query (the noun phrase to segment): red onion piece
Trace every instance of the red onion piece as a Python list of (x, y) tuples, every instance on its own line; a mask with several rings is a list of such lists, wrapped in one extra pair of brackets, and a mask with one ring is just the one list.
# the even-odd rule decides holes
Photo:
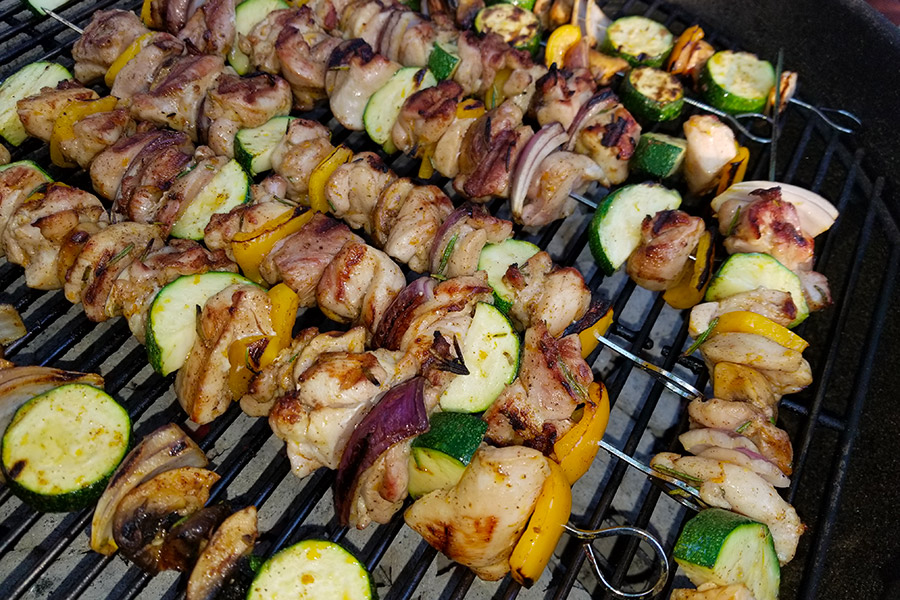
[(400, 384), (389, 390), (355, 428), (341, 458), (334, 485), (333, 495), (335, 504), (335, 511), (341, 523), (346, 525), (349, 520), (350, 509), (357, 482), (364, 471), (372, 465), (381, 454), (397, 443), (429, 431), (429, 422), (424, 400), (424, 378), (418, 377)]
[(560, 123), (555, 122), (545, 126), (529, 139), (518, 158), (513, 171), (510, 192), (510, 204), (512, 213), (518, 221), (521, 217), (525, 198), (531, 181), (537, 169), (541, 162), (567, 140), (567, 134)]
[(747, 448), (742, 447), (733, 448), (734, 450), (743, 454), (751, 459), (756, 460), (760, 460), (768, 462), (771, 462), (764, 456)]
[(570, 152), (574, 149), (576, 142), (577, 134), (587, 121), (597, 114), (612, 107), (616, 103), (618, 102), (618, 98), (610, 88), (603, 88), (595, 94), (586, 102), (580, 107), (567, 132), (569, 139), (565, 149)]
[(373, 337), (373, 347), (395, 350), (399, 349), (399, 344), (409, 324), (413, 309), (434, 297), (433, 291), (438, 281), (430, 277), (422, 277), (413, 281), (396, 296), (386, 310)]
[(476, 206), (467, 201), (453, 211), (442, 223), (435, 235), (430, 252), (429, 258), (432, 272), (435, 273), (439, 266), (444, 251), (452, 236), (448, 234), (455, 225), (461, 220), (467, 217), (471, 217)]

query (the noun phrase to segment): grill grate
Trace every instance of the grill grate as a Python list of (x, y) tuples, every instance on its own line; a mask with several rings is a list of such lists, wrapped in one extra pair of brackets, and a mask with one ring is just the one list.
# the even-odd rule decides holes
[[(893, 295), (900, 257), (900, 233), (882, 196), (883, 179), (872, 179), (863, 165), (864, 155), (808, 113), (790, 109), (779, 142), (778, 179), (819, 191), (834, 201), (842, 214), (835, 227), (821, 239), (817, 268), (829, 276), (836, 305), (808, 321), (801, 333), (812, 342), (808, 355), (816, 381), (811, 388), (782, 402), (781, 425), (788, 429), (795, 446), (795, 474), (787, 495), (810, 527), (793, 562), (783, 572), (783, 598), (815, 599), (821, 582), (852, 446), (857, 436), (882, 328)], [(330, 489), (334, 474), (320, 470), (302, 482), (293, 477), (280, 441), (273, 437), (265, 420), (246, 418), (235, 405), (227, 414), (194, 434), (222, 478), (213, 491), (213, 500), (228, 498), (237, 506), (253, 503), (259, 507), (261, 536), (256, 552), (267, 554), (309, 535), (324, 536), (351, 546), (373, 572), (383, 598), (583, 598), (603, 596), (575, 542), (566, 543), (551, 563), (553, 574), (528, 591), (508, 579), (498, 585), (481, 582), (468, 570), (452, 564), (395, 519), (391, 524), (360, 532), (339, 527), (332, 515)], [(30, 333), (8, 349), (7, 355), (23, 364), (40, 364), (103, 373), (109, 391), (125, 404), (140, 436), (169, 421), (185, 422), (171, 388), (173, 379), (155, 374), (122, 320), (94, 325), (60, 293), (43, 293), (26, 288), (20, 267), (0, 264), (0, 301), (12, 303), (22, 312)], [(179, 598), (183, 593), (184, 581), (172, 572), (152, 578), (117, 557), (103, 557), (87, 550), (90, 509), (72, 515), (42, 515), (21, 504), (5, 487), (0, 492), (0, 598)], [(615, 299), (616, 322), (612, 331), (634, 352), (681, 375), (702, 389), (707, 383), (706, 370), (679, 356), (687, 341), (687, 321), (656, 295), (639, 288), (622, 273), (606, 279), (597, 271), (586, 248), (589, 214), (580, 208), (574, 216), (532, 235), (519, 231), (518, 236), (548, 249), (558, 262), (579, 267), (591, 287)], [(657, 451), (676, 448), (677, 435), (686, 425), (684, 402), (626, 362), (598, 349), (588, 360), (608, 385), (613, 410), (606, 439), (644, 461)], [(627, 522), (657, 533), (670, 553), (687, 511), (618, 460), (601, 454), (587, 476), (576, 485), (572, 522), (590, 528)], [(71, 66), (68, 50), (76, 36), (56, 22), (33, 17), (18, 0), (1, 0), (0, 9), (0, 73), (8, 74), (34, 59), (50, 58)], [(644, 553), (634, 540), (599, 545), (614, 583), (639, 585), (654, 576)], [(665, 23), (676, 34), (696, 20), (667, 4), (630, 1), (620, 6), (604, 6), (611, 15), (644, 14)], [(135, 9), (135, 0), (91, 0), (67, 5), (59, 12), (83, 26), (93, 11), (112, 6)], [(763, 178), (769, 160), (767, 148), (751, 144), (751, 179)], [(333, 124), (334, 138), (359, 151), (367, 146), (363, 137)], [(31, 140), (16, 155), (48, 165), (47, 151)], [(322, 316), (312, 311), (300, 317), (301, 325), (322, 324)], [(75, 185), (88, 185), (85, 176), (51, 172)], [(402, 157), (392, 167), (404, 175), (416, 166)], [(715, 47), (734, 47), (732, 41), (709, 36)], [(491, 211), (508, 217), (508, 210), (497, 202)]]

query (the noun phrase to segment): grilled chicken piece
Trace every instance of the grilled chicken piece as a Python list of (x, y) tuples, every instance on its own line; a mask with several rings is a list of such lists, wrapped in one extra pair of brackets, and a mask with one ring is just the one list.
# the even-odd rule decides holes
[(198, 139), (198, 122), (200, 115), (200, 109), (208, 91), (213, 85), (224, 69), (224, 60), (221, 56), (203, 55), (183, 56), (166, 72), (157, 77), (148, 92), (138, 94), (133, 97), (131, 108), (132, 114), (135, 118), (187, 133), (194, 142)]
[[(306, 328), (294, 337), (290, 344), (277, 355), (274, 360), (253, 377), (249, 383), (248, 390), (240, 399), (241, 408), (247, 415), (255, 417), (267, 417), (278, 398), (292, 393), (295, 389), (294, 370), (295, 362), (309, 345), (311, 341), (319, 335), (318, 328)], [(358, 352), (364, 351), (364, 336), (363, 341), (359, 342)], [(342, 333), (331, 333), (326, 335), (338, 336)]]
[(761, 410), (770, 418), (777, 418), (777, 404), (782, 394), (776, 394), (765, 375), (757, 369), (736, 363), (720, 362), (713, 367), (713, 392), (715, 397), (727, 401), (748, 402)]
[(375, 332), (385, 311), (396, 296), (407, 284), (400, 267), (384, 253), (362, 242), (351, 241), (346, 243), (330, 263), (325, 267), (316, 289), (317, 304), (326, 317), (338, 322), (362, 325), (369, 332)]
[(310, 110), (320, 101), (325, 99), (327, 95), (325, 91), (327, 66), (332, 53), (341, 43), (341, 39), (330, 35), (317, 24), (313, 11), (307, 6), (303, 6), (283, 25), (276, 39), (275, 46), (276, 53), (281, 66), (280, 71), (290, 84), (296, 108), (303, 111)]
[(759, 288), (752, 291), (739, 293), (719, 301), (699, 304), (692, 309), (689, 324), (689, 333), (693, 338), (697, 338), (708, 329), (713, 319), (728, 312), (739, 311), (750, 311), (761, 315), (783, 326), (787, 326), (797, 318), (797, 308), (789, 292)]
[(380, 35), (388, 21), (396, 11), (390, 3), (386, 4), (378, 0), (351, 0), (341, 12), (341, 30), (348, 39), (361, 39), (371, 46), (374, 52), (381, 53), (378, 42)]
[(191, 420), (199, 424), (209, 423), (226, 411), (234, 398), (229, 383), (230, 362), (227, 353), (233, 341), (256, 335), (275, 335), (270, 319), (271, 304), (265, 290), (255, 285), (235, 285), (227, 288), (210, 298), (203, 307), (198, 326), (199, 336), (191, 350), (184, 367), (178, 370), (175, 383), (175, 389), (178, 400)]
[(107, 309), (107, 301), (117, 278), (133, 261), (163, 245), (159, 228), (153, 225), (123, 222), (111, 225), (91, 236), (67, 274), (64, 286), (66, 298), (73, 303), (82, 302), (87, 317), (96, 322), (101, 322), (118, 315), (109, 313)]
[[(355, 427), (375, 404), (382, 393), (415, 374), (412, 370), (402, 368), (401, 354), (380, 349), (364, 353), (359, 339), (365, 339), (365, 331), (358, 327), (345, 334), (321, 334), (333, 338), (327, 351), (317, 353), (311, 365), (298, 373), (301, 362), (294, 366), (295, 390), (276, 401), (269, 414), (269, 423), (276, 435), (287, 442), (287, 448), (294, 475), (302, 479), (321, 466), (337, 468), (346, 445)], [(308, 346), (307, 355), (312, 355), (313, 348)], [(345, 345), (348, 350), (339, 350), (339, 345)]]
[(651, 466), (660, 466), (703, 481), (699, 488), (702, 500), (712, 506), (734, 511), (767, 525), (772, 535), (776, 552), (782, 565), (790, 561), (794, 556), (799, 539), (805, 529), (794, 508), (780, 497), (772, 485), (752, 471), (744, 467), (712, 459), (688, 456), (684, 457), (671, 453), (660, 453), (651, 460)]
[(69, 234), (83, 223), (109, 223), (106, 209), (96, 197), (87, 192), (58, 183), (50, 183), (41, 194), (37, 195), (27, 202), (21, 204), (11, 217), (3, 233), (3, 243), (9, 261), (25, 267), (26, 284), (32, 288), (46, 290), (61, 288), (64, 282), (58, 275), (57, 263), (60, 249)]
[(410, 450), (412, 438), (395, 444), (377, 458), (374, 463), (361, 474), (353, 492), (353, 499), (350, 504), (348, 523), (358, 529), (363, 529), (373, 522), (385, 524), (401, 509), (408, 495)]
[(518, 379), (507, 387), (482, 418), (488, 423), (487, 439), (496, 445), (521, 444), (549, 454), (556, 440), (567, 432), (574, 423), (571, 418), (578, 404), (587, 401), (587, 387), (594, 380), (591, 370), (581, 356), (581, 345), (577, 334), (558, 339), (549, 334), (542, 321), (526, 330), (522, 365)]
[(635, 150), (640, 137), (641, 127), (628, 111), (620, 104), (616, 104), (613, 108), (599, 113), (593, 117), (586, 120), (577, 132), (570, 132), (576, 140), (574, 148), (577, 153), (589, 156), (604, 172), (604, 176), (598, 181), (605, 187), (621, 183), (627, 178), (629, 161)]
[(735, 584), (723, 586), (718, 586), (713, 583), (709, 582), (700, 586), (696, 590), (686, 589), (675, 589), (672, 591), (671, 600), (757, 600), (746, 586), (742, 584)]
[(56, 87), (44, 87), (38, 94), (21, 99), (17, 103), (17, 113), (21, 122), (29, 136), (37, 138), (46, 143), (50, 141), (53, 128), (58, 116), (71, 102), (95, 99), (99, 97), (97, 93), (76, 83), (67, 80), (62, 82)]
[(441, 82), (436, 86), (420, 90), (409, 97), (404, 103), (392, 130), (392, 140), (395, 146), (404, 153), (419, 158), (429, 152), (433, 153), (433, 148), (456, 120), (457, 106), (462, 97), (463, 89), (457, 82), (448, 79)]
[[(380, 52), (390, 59), (399, 62), (405, 66), (427, 65), (427, 54), (425, 62), (412, 62), (413, 57), (422, 57), (424, 53), (424, 47), (422, 47), (420, 34), (409, 36), (410, 30), (416, 30), (426, 22), (423, 17), (404, 6), (396, 6), (392, 19), (389, 24), (390, 28), (382, 31), (379, 42)], [(404, 44), (409, 44), (412, 48), (407, 48)]]
[(238, 46), (243, 53), (249, 57), (250, 63), (255, 70), (276, 75), (281, 75), (281, 64), (276, 49), (276, 42), (285, 24), (293, 18), (298, 11), (294, 9), (283, 9), (270, 12), (264, 19), (255, 25), (247, 35), (239, 35)]
[(536, 92), (530, 109), (540, 125), (544, 126), (558, 121), (567, 131), (581, 108), (595, 93), (596, 85), (590, 73), (584, 69), (569, 70), (560, 70), (554, 64), (547, 73), (536, 82)]
[(588, 157), (561, 150), (549, 155), (541, 162), (535, 172), (528, 188), (524, 205), (520, 215), (513, 211), (517, 221), (528, 227), (539, 227), (566, 217), (575, 211), (576, 201), (570, 197), (571, 193), (584, 193), (591, 182), (604, 178), (604, 171)]
[(320, 123), (297, 117), (291, 121), (286, 133), (274, 148), (272, 154), (273, 170), (285, 179), (287, 185), (285, 197), (308, 204), (308, 190), (309, 178), (315, 167), (335, 149), (330, 142), (330, 130)]
[(141, 223), (155, 223), (161, 208), (165, 192), (177, 181), (177, 176), (192, 162), (193, 145), (185, 133), (164, 131), (140, 150), (128, 166), (122, 179), (114, 203), (113, 212), (130, 220)]
[(206, 0), (189, 18), (182, 29), (178, 33), (178, 37), (186, 42), (191, 52), (223, 56), (227, 55), (233, 44), (236, 36), (235, 20), (235, 4), (233, 0)]
[(350, 162), (338, 166), (328, 180), (325, 187), (325, 196), (333, 210), (334, 216), (346, 222), (352, 229), (364, 229), (371, 234), (373, 230), (373, 213), (381, 192), (396, 176), (384, 163), (377, 154), (370, 152), (356, 153)]
[(804, 297), (810, 310), (813, 311), (824, 309), (832, 304), (832, 298), (829, 285), (826, 277), (823, 274), (813, 271), (800, 268), (795, 272), (800, 280)]
[(684, 162), (684, 175), (690, 191), (698, 195), (704, 194), (717, 187), (722, 168), (737, 155), (737, 145), (733, 131), (716, 117), (711, 115), (693, 115), (684, 123), (683, 128), (687, 144)]
[(132, 333), (140, 342), (144, 342), (146, 319), (150, 304), (162, 287), (181, 276), (205, 273), (209, 271), (225, 271), (238, 272), (237, 266), (225, 256), (223, 251), (209, 251), (195, 241), (189, 240), (172, 239), (164, 246), (136, 259), (119, 275), (114, 284), (107, 305), (108, 312), (112, 314), (122, 314), (127, 320)]
[(790, 479), (775, 465), (760, 454), (759, 450), (753, 442), (744, 436), (729, 431), (708, 428), (704, 429), (693, 429), (679, 436), (679, 440), (687, 452), (696, 456), (727, 462), (748, 468), (776, 487), (786, 487), (790, 485)]
[(72, 55), (75, 62), (74, 72), (76, 80), (87, 85), (95, 82), (103, 77), (111, 65), (132, 42), (149, 31), (134, 12), (114, 9), (105, 11), (98, 11), (93, 14), (92, 19), (72, 48)]
[(509, 558), (515, 545), (526, 526), (544, 483), (550, 475), (548, 460), (535, 450), (517, 446), (503, 448), (483, 447), (476, 452), (470, 464), (455, 487), (430, 493), (416, 501), (404, 514), (407, 525), (420, 534), (431, 545), (453, 560), (470, 568), (482, 579), (499, 581), (509, 570)]
[[(47, 179), (39, 170), (26, 166), (13, 166), (0, 171), (0, 235), (4, 234), (11, 217), (36, 188), (47, 182)], [(6, 255), (5, 245), (0, 244), (0, 255)]]
[(0, 143), (0, 165), (5, 165), (11, 163), (11, 156), (8, 149)]
[(512, 265), (502, 279), (514, 291), (513, 304), (509, 315), (520, 329), (526, 329), (543, 320), (551, 336), (559, 336), (569, 325), (582, 317), (590, 306), (591, 294), (584, 281), (582, 276), (576, 269), (568, 267), (561, 268), (553, 264), (549, 254), (543, 251), (537, 253), (522, 265)]
[(708, 365), (713, 365), (723, 361), (746, 365), (757, 369), (782, 371), (790, 373), (799, 370), (804, 360), (801, 353), (795, 350), (786, 348), (774, 341), (762, 335), (736, 332), (715, 333), (700, 345), (700, 350)]
[(182, 215), (191, 201), (218, 173), (230, 160), (225, 156), (216, 156), (209, 158), (198, 158), (192, 168), (186, 172), (182, 171), (176, 177), (169, 188), (156, 204), (155, 211), (147, 211), (148, 216), (152, 214), (152, 221), (160, 226), (166, 236), (174, 225)]
[(459, 161), (468, 129), (479, 119), (475, 118), (461, 118), (457, 117), (438, 141), (435, 146), (431, 161), (436, 171), (442, 175), (451, 179), (456, 177), (460, 172)]
[(793, 450), (787, 433), (773, 424), (764, 411), (746, 402), (731, 402), (713, 398), (707, 401), (695, 400), (689, 404), (688, 409), (692, 428), (706, 427), (734, 431), (742, 427), (741, 434), (755, 443), (761, 455), (776, 465), (786, 475), (790, 475), (792, 471)]
[[(593, 43), (586, 38), (583, 39), (569, 49), (564, 57), (563, 61), (565, 68), (570, 70), (587, 69), (598, 86), (607, 86), (611, 84), (617, 75), (623, 73), (631, 67), (626, 60), (599, 52), (592, 47)], [(590, 9), (599, 9), (599, 7), (592, 4)]]
[(110, 94), (120, 99), (123, 105), (129, 105), (135, 95), (148, 92), (157, 74), (164, 65), (169, 64), (184, 53), (184, 43), (173, 35), (163, 32), (153, 32), (146, 46), (131, 60), (126, 63), (116, 75)]
[(376, 207), (376, 240), (384, 239), (382, 248), (389, 256), (408, 265), (414, 272), (426, 272), (430, 265), (430, 251), (435, 237), (442, 223), (453, 212), (453, 205), (449, 198), (437, 186), (413, 186), (405, 196), (381, 194)]
[(138, 155), (151, 143), (164, 135), (162, 131), (152, 130), (122, 138), (110, 147), (98, 154), (92, 163), (90, 169), (92, 185), (95, 191), (103, 197), (109, 200), (115, 199), (125, 173)]
[(88, 169), (97, 155), (112, 146), (120, 139), (134, 133), (134, 123), (126, 109), (117, 109), (109, 112), (95, 113), (77, 121), (73, 127), (74, 137), (60, 142), (60, 150), (63, 156), (75, 162), (83, 169)]
[(301, 307), (315, 306), (317, 287), (325, 269), (347, 242), (362, 242), (361, 238), (352, 233), (346, 225), (322, 214), (316, 214), (300, 231), (278, 242), (263, 260), (260, 269), (262, 275), (270, 285), (282, 281), (298, 294)]
[[(505, 98), (510, 98), (523, 92), (527, 86), (533, 94), (534, 85), (530, 85), (547, 72), (542, 66), (536, 72), (532, 69), (535, 65), (528, 52), (512, 49), (499, 35), (491, 34), (480, 36), (473, 31), (465, 31), (460, 34), (457, 41), (460, 61), (454, 78), (463, 88), (466, 96), (473, 95), (482, 97), (494, 83), (496, 74), (502, 70), (509, 69), (511, 73), (503, 90)], [(527, 109), (531, 99), (530, 92), (516, 103), (523, 110)]]
[[(204, 230), (204, 243), (211, 250), (223, 249), (229, 258), (233, 260), (232, 241), (236, 233), (258, 231), (264, 224), (292, 210), (280, 201), (265, 201), (260, 203), (240, 205), (227, 213), (214, 214), (211, 218), (210, 222)], [(303, 209), (297, 209), (295, 214), (300, 214)]]
[[(719, 231), (727, 236), (724, 242), (726, 250), (730, 253), (748, 253), (759, 252), (771, 255), (789, 269), (796, 271), (811, 269), (814, 250), (814, 240), (802, 232), (796, 207), (791, 203), (782, 200), (780, 188), (775, 187), (770, 189), (751, 192), (755, 199), (741, 208), (736, 219), (726, 211), (720, 211)], [(731, 217), (726, 223), (725, 216)]]
[(334, 49), (328, 61), (328, 70), (325, 77), (325, 86), (332, 112), (337, 120), (348, 129), (361, 132), (364, 128), (362, 117), (367, 102), (371, 95), (385, 84), (400, 67), (398, 63), (391, 61), (380, 55), (374, 53), (371, 47), (360, 39), (344, 41)]
[(693, 217), (680, 210), (663, 210), (652, 216), (646, 216), (642, 223), (640, 244), (628, 258), (626, 268), (629, 276), (640, 286), (652, 291), (659, 291), (667, 289), (678, 282), (692, 251), (696, 248), (705, 229), (705, 222), (700, 217)]
[(474, 274), (477, 269), (479, 258), (482, 250), (487, 243), (499, 243), (512, 236), (512, 223), (493, 216), (482, 206), (466, 202), (446, 219), (432, 245), (430, 272), (449, 278)]

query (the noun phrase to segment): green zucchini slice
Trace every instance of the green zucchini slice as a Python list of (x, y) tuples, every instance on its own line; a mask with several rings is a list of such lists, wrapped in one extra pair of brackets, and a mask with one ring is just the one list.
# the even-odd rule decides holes
[(0, 86), (0, 134), (13, 146), (19, 146), (28, 136), (18, 116), (17, 107), (18, 100), (37, 94), (44, 87), (55, 87), (60, 81), (73, 79), (71, 73), (61, 65), (49, 62), (34, 62), (25, 66), (7, 78)]
[(250, 180), (247, 174), (237, 161), (233, 159), (224, 165), (190, 202), (181, 215), (174, 224), (170, 233), (172, 237), (202, 240), (204, 236), (204, 229), (208, 224), (213, 214), (225, 213), (250, 200)]
[(428, 67), (438, 81), (441, 81), (452, 78), (460, 61), (458, 54), (458, 50), (456, 46), (448, 43), (435, 42), (433, 49), (429, 56)]
[(271, 158), (273, 150), (282, 139), (294, 117), (286, 116), (278, 116), (271, 119), (259, 127), (242, 129), (236, 134), (234, 144), (234, 155), (239, 164), (252, 176), (271, 170), (272, 166)]
[(505, 314), (511, 309), (514, 292), (503, 282), (503, 278), (510, 266), (516, 265), (520, 266), (540, 251), (539, 247), (527, 241), (508, 239), (498, 244), (488, 244), (483, 248), (479, 258), (478, 269), (486, 272), (489, 283), (494, 291), (494, 305)]
[(771, 63), (760, 59), (753, 54), (745, 52), (719, 51), (708, 60), (701, 73), (700, 82), (704, 98), (710, 105), (732, 114), (762, 112), (765, 108), (769, 94), (775, 83), (775, 74)]
[(509, 3), (502, 3), (489, 6), (479, 11), (475, 18), (474, 25), (477, 32), (482, 34), (491, 33), (496, 33), (507, 43), (516, 49), (526, 51), (535, 56), (540, 48), (541, 30), (540, 21), (534, 13), (515, 4)]
[(663, 134), (652, 132), (641, 134), (639, 142), (631, 161), (632, 167), (636, 173), (642, 174), (657, 180), (664, 180), (672, 178), (680, 172), (687, 147), (686, 140)]
[(611, 24), (607, 30), (607, 36), (600, 49), (605, 53), (623, 58), (633, 67), (646, 66), (661, 68), (674, 46), (674, 37), (665, 26), (651, 19), (641, 16), (630, 16), (618, 19)]
[(436, 85), (437, 81), (434, 75), (427, 69), (412, 67), (408, 67), (397, 70), (386, 84), (376, 91), (367, 102), (363, 116), (365, 129), (371, 139), (380, 145), (384, 145), (391, 140), (391, 132), (405, 100), (417, 91)]
[(409, 493), (414, 498), (418, 498), (432, 491), (451, 488), (457, 484), (475, 452), (482, 442), (487, 429), (487, 423), (475, 415), (451, 412), (439, 412), (431, 416), (429, 431), (415, 438), (411, 445), (411, 453), (409, 463)]
[(654, 122), (660, 122), (676, 119), (681, 113), (684, 102), (684, 91), (681, 82), (673, 75), (665, 71), (650, 67), (641, 67), (632, 70), (626, 75), (622, 90), (622, 101), (624, 105), (634, 116), (645, 121)]

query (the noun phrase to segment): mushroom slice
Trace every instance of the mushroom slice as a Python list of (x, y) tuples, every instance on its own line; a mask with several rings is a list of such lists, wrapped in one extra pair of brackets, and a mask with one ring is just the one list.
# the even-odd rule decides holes
[(253, 548), (258, 535), (257, 526), (257, 509), (253, 506), (249, 506), (227, 518), (218, 528), (207, 546), (200, 556), (190, 575), (187, 587), (186, 600), (214, 600), (219, 592), (224, 589), (233, 587), (235, 576), (242, 572), (239, 568)]
[(205, 507), (181, 520), (172, 527), (165, 539), (159, 554), (159, 570), (174, 570), (185, 572), (190, 570), (218, 527), (232, 512), (230, 506), (221, 503)]

